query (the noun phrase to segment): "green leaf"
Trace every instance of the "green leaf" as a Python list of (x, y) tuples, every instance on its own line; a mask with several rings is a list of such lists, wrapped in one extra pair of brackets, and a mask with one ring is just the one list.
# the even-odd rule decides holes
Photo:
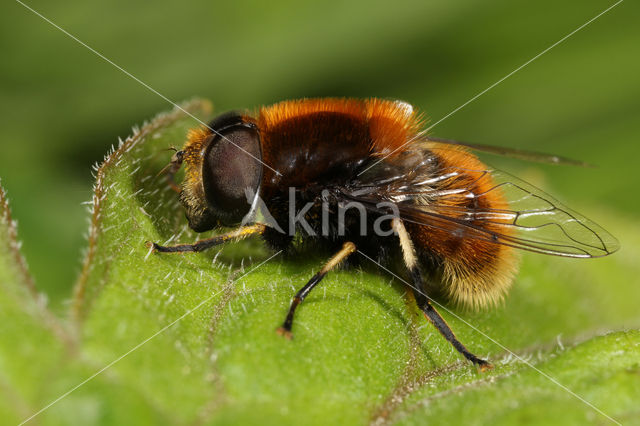
[(0, 417), (15, 422), (28, 415), (32, 410), (28, 402), (37, 394), (37, 390), (33, 388), (32, 383), (51, 367), (40, 364), (31, 365), (30, 360), (38, 357), (41, 347), (51, 356), (50, 360), (59, 357), (62, 349), (54, 335), (40, 303), (35, 299), (35, 288), (27, 271), (25, 263), (19, 251), (19, 246), (16, 236), (16, 226), (11, 217), (5, 191), (0, 188), (0, 337), (0, 391), (2, 396), (0, 400)]
[[(6, 195), (0, 186), (0, 417), (5, 424), (15, 424), (28, 419), (93, 374), (99, 368), (83, 355), (75, 336), (56, 318), (47, 310), (44, 298), (38, 294), (19, 251), (15, 222), (12, 221)], [(113, 380), (107, 374), (90, 381), (83, 388), (82, 394), (72, 393), (38, 416), (36, 422), (44, 424), (122, 424), (130, 420), (133, 413), (139, 422), (158, 422), (157, 411), (127, 385)]]
[[(539, 370), (544, 372), (548, 377), (531, 368), (505, 360), (501, 361), (494, 372), (481, 378), (464, 377), (455, 371), (445, 371), (438, 377), (427, 376), (428, 386), (423, 386), (409, 395), (394, 412), (393, 421), (399, 424), (426, 424), (447, 419), (463, 424), (491, 425), (508, 425), (528, 423), (547, 424), (603, 424), (608, 418), (594, 409), (590, 411), (586, 401), (623, 424), (639, 424), (640, 411), (637, 402), (640, 398), (640, 364), (637, 355), (640, 350), (640, 334), (637, 330), (625, 333), (620, 332), (594, 338), (567, 350), (558, 349), (544, 353), (532, 354), (529, 360)], [(550, 383), (549, 376), (566, 388)], [(567, 389), (580, 396), (583, 400), (570, 393)]]
[[(625, 423), (636, 421), (640, 354), (640, 332), (607, 332), (638, 326), (636, 261), (638, 244), (610, 258), (588, 262), (527, 255), (506, 305), (489, 312), (462, 312), (447, 306), (441, 311), (462, 342), (479, 354), (490, 356), (497, 369), (481, 374), (442, 339), (418, 312), (402, 284), (363, 259), (363, 268), (332, 272), (300, 307), (294, 326), (295, 337), (291, 342), (275, 334), (295, 293), (321, 265), (329, 253), (304, 251), (286, 257), (268, 252), (256, 239), (197, 254), (152, 254), (145, 243), (189, 242), (211, 234), (197, 235), (188, 229), (176, 195), (158, 174), (173, 154), (167, 148), (182, 145), (186, 131), (200, 123), (177, 109), (145, 124), (108, 156), (97, 172), (88, 250), (72, 303), (73, 316), (68, 325), (61, 325), (34, 296), (33, 287), (20, 263), (10, 219), (3, 219), (0, 234), (1, 322), (4, 332), (0, 349), (0, 416), (20, 422), (87, 379), (92, 378), (36, 417), (43, 424), (119, 424), (123, 423), (206, 424), (300, 424), (424, 423), (430, 420), (440, 423), (605, 423), (607, 418), (531, 367), (539, 369), (614, 418)], [(212, 116), (209, 103), (197, 100), (182, 105), (191, 114), (204, 120)], [(632, 220), (621, 220), (621, 228), (638, 243), (640, 230)], [(3, 218), (9, 215), (3, 195)]]

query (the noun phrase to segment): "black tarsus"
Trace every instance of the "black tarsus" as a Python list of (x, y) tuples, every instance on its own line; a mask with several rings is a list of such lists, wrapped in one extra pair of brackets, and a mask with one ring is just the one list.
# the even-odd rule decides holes
[(330, 271), (340, 264), (345, 259), (356, 250), (356, 246), (351, 242), (345, 242), (341, 250), (331, 257), (318, 273), (317, 273), (297, 292), (290, 306), (288, 313), (282, 326), (277, 329), (277, 333), (289, 339), (292, 339), (292, 328), (295, 311), (298, 306), (323, 278)]
[(224, 234), (218, 235), (208, 239), (200, 240), (192, 244), (179, 244), (172, 246), (162, 246), (153, 242), (147, 241), (147, 246), (152, 247), (155, 252), (169, 253), (192, 252), (199, 252), (230, 241), (243, 239), (249, 236), (263, 233), (266, 228), (264, 224), (255, 224), (253, 225), (245, 226)]
[(278, 329), (278, 333), (288, 338), (292, 337), (291, 331), (296, 308), (306, 297), (317, 284), (323, 279), (326, 274), (326, 272), (321, 271), (317, 273), (298, 291), (293, 300), (283, 325)]
[(433, 306), (430, 300), (425, 294), (422, 278), (419, 270), (416, 264), (409, 272), (414, 283), (415, 287), (412, 287), (413, 292), (417, 305), (423, 312), (427, 318), (450, 344), (468, 360), (479, 366), (482, 371), (494, 368), (489, 362), (478, 357), (472, 353), (460, 342), (444, 319)]
[(147, 244), (152, 246), (154, 251), (164, 253), (191, 252), (199, 252), (213, 247), (221, 244), (227, 241), (224, 235), (220, 235), (209, 239), (197, 241), (196, 243), (192, 244), (181, 244), (173, 246), (163, 246), (156, 244), (158, 243), (150, 242)]

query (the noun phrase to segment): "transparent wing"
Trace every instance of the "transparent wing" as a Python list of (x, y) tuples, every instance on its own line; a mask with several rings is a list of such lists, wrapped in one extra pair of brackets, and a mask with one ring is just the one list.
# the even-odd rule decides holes
[(501, 147), (483, 144), (473, 143), (429, 136), (425, 137), (426, 141), (466, 147), (476, 151), (513, 158), (529, 161), (551, 164), (562, 165), (567, 165), (585, 167), (594, 167), (590, 164), (582, 161), (556, 155), (505, 147)]
[[(615, 252), (619, 247), (618, 241), (604, 229), (584, 216), (570, 209), (548, 194), (532, 185), (505, 172), (490, 169), (474, 170), (451, 167), (442, 168), (436, 175), (419, 170), (420, 167), (429, 167), (428, 159), (407, 174), (391, 176), (387, 173), (380, 173), (381, 178), (347, 194), (348, 198), (365, 203), (374, 210), (385, 212), (373, 206), (381, 201), (390, 201), (397, 205), (403, 220), (423, 226), (446, 231), (460, 238), (473, 238), (544, 254), (581, 258), (602, 257)], [(481, 193), (474, 192), (474, 183), (481, 180), (492, 183)], [(496, 197), (507, 201), (496, 208), (487, 208)], [(467, 185), (459, 185), (462, 176)]]

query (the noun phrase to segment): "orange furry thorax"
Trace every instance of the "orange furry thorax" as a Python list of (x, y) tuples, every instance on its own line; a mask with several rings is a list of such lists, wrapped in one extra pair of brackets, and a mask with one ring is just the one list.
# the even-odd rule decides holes
[[(448, 146), (446, 150), (438, 150), (437, 144), (429, 144), (421, 132), (422, 118), (406, 103), (373, 98), (367, 99), (328, 98), (291, 100), (260, 108), (255, 115), (242, 115), (243, 119), (256, 125), (259, 133), (263, 161), (270, 168), (264, 168), (260, 191), (266, 200), (279, 195), (284, 187), (303, 188), (327, 181), (328, 170), (337, 179), (348, 179), (354, 171), (348, 167), (363, 159), (370, 158), (392, 164), (410, 150), (436, 158), (443, 168), (452, 168), (461, 172), (438, 183), (441, 190), (465, 189), (472, 193), (489, 193), (477, 207), (499, 210), (509, 206), (499, 190), (489, 191), (495, 184), (491, 176), (464, 172), (487, 169), (476, 157), (464, 148)], [(455, 222), (449, 220), (430, 227), (407, 223), (406, 227), (419, 253), (427, 253), (442, 260), (439, 275), (445, 294), (454, 301), (468, 307), (478, 308), (499, 302), (510, 286), (516, 267), (513, 251), (510, 247), (489, 241), (467, 238), (456, 227)], [(188, 139), (183, 149), (186, 171), (181, 198), (186, 207), (194, 212), (205, 212), (207, 205), (202, 173), (207, 146), (216, 136), (210, 129), (203, 127), (189, 132)], [(468, 208), (469, 198), (453, 194), (439, 198), (439, 207), (455, 219), (458, 212)], [(496, 227), (489, 222), (479, 221), (477, 225), (490, 232)], [(427, 202), (423, 209), (431, 209)]]
[(322, 98), (320, 99), (306, 99), (285, 101), (269, 106), (260, 108), (258, 116), (258, 127), (266, 132), (286, 121), (298, 119), (305, 116), (328, 112), (332, 114), (340, 114), (351, 117), (356, 121), (366, 124), (369, 130), (371, 154), (382, 157), (391, 153), (397, 153), (404, 144), (418, 133), (421, 127), (421, 119), (413, 111), (411, 105), (397, 101), (391, 101), (374, 98), (365, 99), (335, 98)]

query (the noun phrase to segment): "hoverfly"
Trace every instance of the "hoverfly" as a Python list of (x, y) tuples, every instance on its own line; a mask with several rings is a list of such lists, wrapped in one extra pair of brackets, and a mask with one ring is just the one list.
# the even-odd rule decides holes
[[(190, 227), (198, 233), (222, 226), (236, 226), (236, 230), (198, 242), (167, 247), (152, 243), (156, 252), (196, 252), (231, 241), (259, 235), (273, 250), (291, 247), (295, 237), (331, 248), (336, 254), (298, 291), (278, 332), (290, 339), (296, 308), (327, 273), (356, 251), (388, 263), (400, 258), (412, 283), (416, 302), (429, 321), (466, 358), (484, 370), (491, 364), (473, 354), (460, 342), (432, 304), (429, 294), (439, 294), (461, 305), (477, 308), (500, 302), (508, 290), (516, 272), (515, 249), (560, 256), (583, 258), (606, 256), (619, 248), (616, 239), (595, 223), (568, 208), (540, 190), (508, 174), (487, 168), (470, 150), (476, 150), (553, 163), (577, 164), (573, 160), (542, 154), (434, 138), (425, 134), (420, 116), (405, 102), (376, 99), (328, 99), (290, 100), (261, 108), (256, 114), (230, 112), (213, 119), (208, 127), (192, 130), (182, 150), (177, 152), (168, 168), (170, 181), (183, 163), (186, 167), (180, 195)], [(259, 201), (270, 212), (270, 224), (251, 222)]]

